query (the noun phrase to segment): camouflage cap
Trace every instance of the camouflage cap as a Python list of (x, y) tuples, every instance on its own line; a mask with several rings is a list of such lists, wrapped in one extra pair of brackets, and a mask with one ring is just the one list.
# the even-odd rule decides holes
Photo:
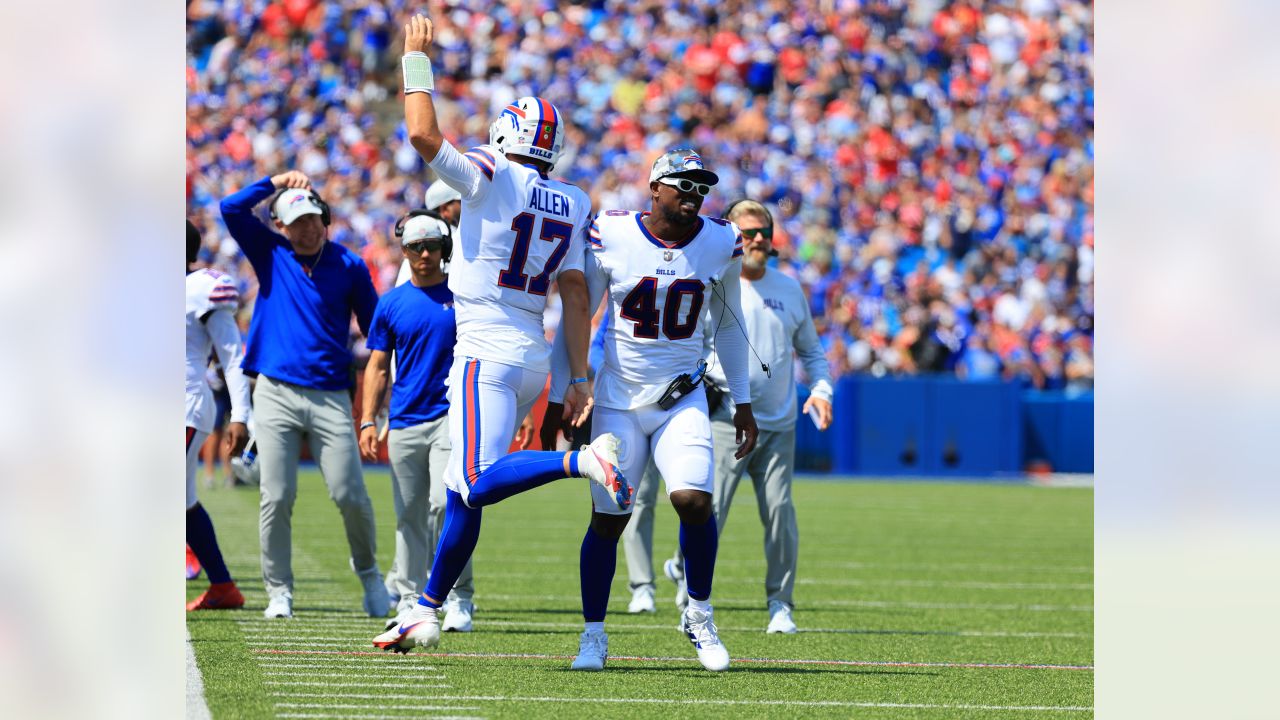
[(679, 148), (667, 152), (658, 158), (653, 164), (650, 176), (650, 183), (665, 177), (674, 176), (687, 178), (696, 182), (712, 185), (718, 184), (718, 176), (705, 168), (703, 161), (699, 154), (691, 148)]

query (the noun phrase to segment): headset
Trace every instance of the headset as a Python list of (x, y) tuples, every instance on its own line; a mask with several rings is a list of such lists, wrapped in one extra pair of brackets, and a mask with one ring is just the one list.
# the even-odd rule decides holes
[[(738, 205), (748, 202), (753, 202), (758, 205), (763, 211), (766, 217), (768, 223), (768, 227), (772, 230), (774, 226), (773, 218), (771, 213), (763, 203), (747, 198), (740, 198), (732, 203), (726, 208), (721, 217), (726, 220), (728, 220), (733, 211)], [(779, 254), (777, 250), (772, 247), (772, 240), (770, 240), (770, 248), (767, 254), (771, 257), (777, 257)]]
[[(326, 227), (330, 226), (331, 218), (331, 213), (329, 205), (311, 188), (302, 189), (309, 194), (309, 199), (317, 205), (321, 210), (320, 216), (322, 224)], [(273, 197), (269, 207), (270, 218), (274, 221), (279, 221), (276, 209), (277, 203), (281, 196), (287, 191), (301, 188), (286, 188), (280, 189)]]
[(450, 224), (435, 210), (416, 209), (410, 211), (396, 222), (394, 229), (395, 238), (403, 238), (405, 226), (410, 219), (421, 216), (429, 217), (439, 220), (444, 227), (444, 234), (441, 239), (441, 262), (449, 262), (451, 257), (453, 243)]

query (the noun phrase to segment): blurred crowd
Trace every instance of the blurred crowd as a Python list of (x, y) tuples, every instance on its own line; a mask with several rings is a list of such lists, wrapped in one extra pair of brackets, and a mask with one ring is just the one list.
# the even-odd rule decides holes
[[(1011, 378), (1038, 389), (1089, 390), (1093, 381), (1093, 4), (1074, 0), (766, 0), (597, 0), (590, 2), (434, 0), (424, 7), (436, 26), (434, 64), (440, 125), (457, 146), (483, 144), (493, 115), (517, 96), (536, 94), (552, 100), (569, 120), (567, 151), (553, 174), (587, 189), (596, 208), (646, 209), (648, 166), (663, 149), (687, 144), (696, 148), (722, 179), (703, 209), (713, 215), (743, 195), (763, 201), (774, 211), (779, 269), (803, 282), (834, 375), (952, 373), (963, 378)], [(405, 210), (419, 206), (432, 176), (406, 139), (400, 96), (401, 25), (416, 6), (397, 0), (194, 0), (188, 4), (188, 215), (206, 231), (206, 261), (239, 277), (249, 313), (256, 288), (252, 272), (219, 222), (217, 200), (265, 175), (293, 168), (309, 174), (335, 211), (330, 237), (364, 256), (380, 293), (392, 287), (401, 258), (391, 227)]]

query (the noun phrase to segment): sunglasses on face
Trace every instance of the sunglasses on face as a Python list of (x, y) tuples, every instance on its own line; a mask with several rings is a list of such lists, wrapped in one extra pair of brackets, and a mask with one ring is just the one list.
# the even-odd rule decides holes
[(403, 245), (405, 250), (418, 255), (430, 252), (436, 252), (442, 250), (443, 243), (438, 240), (433, 240), (429, 241), (421, 241)]
[(696, 191), (698, 195), (705, 197), (711, 192), (711, 186), (706, 184), (696, 183), (686, 178), (668, 178), (660, 178), (658, 182), (675, 188), (683, 193), (688, 193)]
[(751, 240), (758, 237), (762, 237), (767, 240), (771, 240), (773, 236), (773, 230), (770, 226), (765, 228), (741, 229), (741, 232), (745, 239)]

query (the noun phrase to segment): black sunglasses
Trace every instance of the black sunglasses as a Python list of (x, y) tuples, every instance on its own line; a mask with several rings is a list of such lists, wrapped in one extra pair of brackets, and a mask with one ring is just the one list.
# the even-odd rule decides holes
[(746, 239), (753, 239), (757, 237), (762, 237), (771, 240), (773, 236), (773, 231), (772, 227), (765, 227), (763, 228), (741, 229), (741, 232)]
[(439, 240), (430, 240), (426, 241), (421, 241), (405, 244), (404, 249), (415, 254), (421, 254), (429, 252), (434, 252), (441, 251), (443, 247), (443, 242)]
[(710, 194), (711, 186), (706, 184), (696, 183), (686, 178), (674, 178), (666, 177), (658, 179), (658, 182), (675, 188), (684, 193), (689, 193), (696, 190), (697, 194), (704, 197)]

